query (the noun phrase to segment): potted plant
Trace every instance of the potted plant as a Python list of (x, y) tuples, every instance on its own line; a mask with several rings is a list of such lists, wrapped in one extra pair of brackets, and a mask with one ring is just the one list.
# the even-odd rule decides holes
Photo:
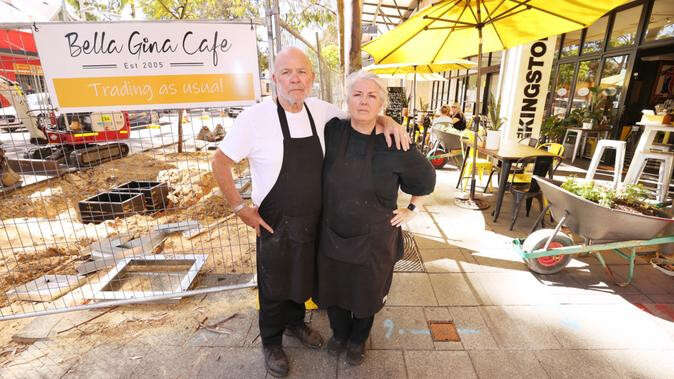
[(495, 101), (492, 95), (490, 94), (488, 98), (488, 116), (486, 142), (485, 147), (486, 149), (495, 150), (499, 148), (500, 144), (501, 134), (500, 129), (506, 119), (499, 117), (501, 104), (500, 97)]
[(548, 116), (543, 122), (541, 128), (541, 135), (543, 139), (542, 143), (561, 143), (566, 131), (566, 126), (563, 119), (561, 119), (557, 116)]
[(588, 105), (582, 108), (580, 114), (582, 118), (582, 129), (592, 129), (598, 125), (602, 118), (603, 114), (603, 104), (604, 100), (603, 96), (600, 96), (600, 90), (596, 87), (590, 87), (589, 91), (592, 95), (591, 99)]

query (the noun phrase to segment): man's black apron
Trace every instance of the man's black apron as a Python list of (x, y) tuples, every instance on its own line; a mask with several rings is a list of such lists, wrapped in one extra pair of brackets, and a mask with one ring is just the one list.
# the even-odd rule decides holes
[(321, 307), (337, 306), (352, 311), (355, 317), (362, 318), (372, 316), (382, 308), (390, 288), (394, 264), (400, 258), (402, 251), (400, 229), (389, 224), (393, 216), (393, 209), (381, 205), (376, 196), (372, 168), (375, 140), (374, 132), (369, 136), (365, 156), (349, 158), (346, 154), (351, 128), (346, 128), (339, 141), (338, 155), (330, 167), (324, 167), (323, 219), (318, 257), (317, 259), (318, 279), (317, 301)]
[(267, 299), (276, 300), (292, 300), (298, 303), (303, 303), (311, 296), (314, 287), (317, 229), (320, 221), (321, 201), (321, 178), (323, 162), (323, 153), (312, 115), (305, 103), (313, 135), (303, 138), (291, 138), (285, 113), (282, 107), (277, 102), (277, 111), (284, 139), (283, 144), (284, 148), (282, 166), (276, 182), (259, 207), (260, 216), (274, 229), (273, 235), (261, 227), (261, 235), (257, 240), (258, 288)]

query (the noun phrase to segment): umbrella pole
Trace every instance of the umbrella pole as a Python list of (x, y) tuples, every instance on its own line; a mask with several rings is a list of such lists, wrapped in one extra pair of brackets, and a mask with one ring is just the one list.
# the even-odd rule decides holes
[(416, 128), (416, 89), (417, 83), (416, 70), (416, 66), (414, 66), (413, 87), (412, 115), (413, 113), (412, 120), (412, 127), (411, 134), (413, 139), (415, 134)]
[[(473, 129), (474, 131), (473, 146), (471, 150), (472, 162), (470, 193), (468, 199), (457, 199), (455, 203), (457, 206), (468, 209), (477, 210), (485, 209), (489, 207), (489, 203), (481, 199), (475, 198), (477, 156), (477, 143), (479, 130), (481, 103), (480, 99), (481, 77), (481, 66), (482, 44), (483, 40), (482, 35), (482, 27), (478, 25), (478, 55), (476, 92), (476, 106), (475, 113), (473, 116)], [(478, 0), (477, 5), (477, 9), (478, 21), (480, 18), (480, 5)]]

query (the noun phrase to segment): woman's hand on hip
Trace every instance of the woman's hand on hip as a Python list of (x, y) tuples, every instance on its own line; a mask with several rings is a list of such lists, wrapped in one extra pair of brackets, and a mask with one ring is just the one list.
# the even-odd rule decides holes
[(255, 229), (257, 236), (260, 236), (260, 227), (263, 227), (271, 233), (274, 233), (273, 229), (263, 220), (258, 211), (258, 207), (245, 207), (237, 213), (237, 216), (247, 225)]
[(404, 223), (408, 222), (415, 217), (416, 213), (408, 208), (399, 208), (393, 211), (394, 216), (391, 220), (391, 225), (394, 226), (399, 227)]

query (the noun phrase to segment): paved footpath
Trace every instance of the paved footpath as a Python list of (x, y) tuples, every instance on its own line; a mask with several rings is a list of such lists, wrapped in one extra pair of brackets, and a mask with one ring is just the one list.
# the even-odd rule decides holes
[[(653, 269), (644, 261), (638, 261), (634, 284), (620, 288), (609, 281), (593, 257), (575, 258), (563, 272), (549, 276), (533, 275), (510, 248), (512, 236), (525, 236), (533, 220), (522, 215), (514, 233), (507, 230), (511, 204), (508, 197), (499, 223), (491, 223), (490, 210), (477, 212), (460, 209), (453, 205), (456, 171), (439, 171), (437, 189), (424, 210), (407, 228), (416, 235), (426, 273), (395, 273), (387, 306), (377, 314), (363, 366), (349, 367), (343, 357), (332, 358), (323, 350), (309, 350), (289, 336), (284, 341), (291, 363), (291, 378), (426, 378), (441, 377), (614, 378), (619, 377), (672, 378), (674, 368), (674, 280)], [(254, 292), (247, 289), (186, 299), (175, 305), (138, 305), (114, 309), (86, 324), (31, 345), (8, 366), (0, 369), (1, 378), (74, 377), (262, 378), (270, 376), (265, 372), (259, 342)], [(428, 327), (430, 320), (455, 322), (461, 342), (433, 342)], [(330, 333), (325, 311), (307, 313), (307, 320), (327, 338)], [(199, 320), (217, 321), (235, 313), (236, 317), (223, 324), (227, 329), (224, 333), (215, 333), (199, 328)], [(624, 279), (627, 267), (624, 261), (610, 255), (604, 255), (617, 275)], [(403, 196), (401, 205), (409, 200)]]

